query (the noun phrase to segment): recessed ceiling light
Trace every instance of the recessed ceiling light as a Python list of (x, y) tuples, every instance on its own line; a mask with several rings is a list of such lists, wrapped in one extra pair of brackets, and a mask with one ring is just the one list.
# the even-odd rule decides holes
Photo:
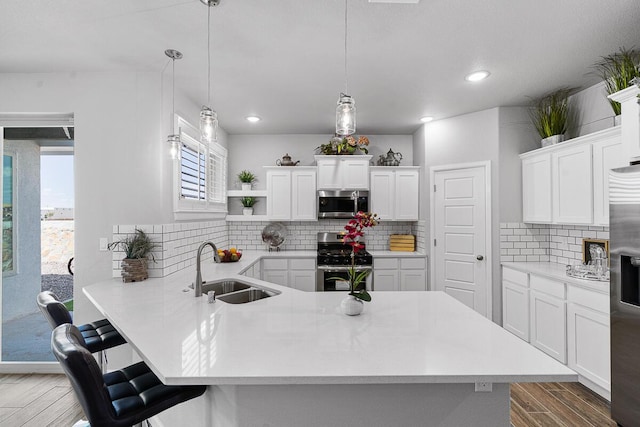
[(472, 82), (477, 82), (486, 79), (490, 74), (490, 72), (482, 70), (483, 71), (478, 71), (468, 74), (465, 78), (465, 80)]
[(425, 117), (421, 117), (420, 120), (421, 122), (426, 123), (431, 122), (434, 118), (431, 116), (423, 116)]
[(261, 119), (260, 117), (256, 116), (247, 116), (246, 119), (247, 120), (250, 122), (254, 123), (260, 121)]

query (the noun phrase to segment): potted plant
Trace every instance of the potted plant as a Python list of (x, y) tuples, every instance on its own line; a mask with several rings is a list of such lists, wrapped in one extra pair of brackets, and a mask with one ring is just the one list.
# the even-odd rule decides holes
[(257, 179), (257, 177), (251, 172), (247, 170), (242, 170), (238, 175), (238, 177), (241, 183), (243, 192), (244, 191), (248, 191), (252, 189), (252, 185)]
[(253, 206), (257, 201), (255, 197), (252, 197), (248, 196), (246, 197), (242, 197), (240, 200), (244, 208), (243, 209), (243, 215), (253, 215)]
[(370, 144), (368, 137), (364, 136), (355, 137), (353, 134), (345, 137), (335, 136), (327, 144), (322, 144), (318, 147), (316, 147), (316, 151), (327, 155), (337, 155), (354, 154), (359, 151), (363, 152), (364, 154), (368, 154), (367, 146)]
[[(361, 286), (372, 270), (357, 271), (355, 264), (355, 255), (364, 247), (359, 238), (364, 235), (364, 229), (376, 226), (379, 222), (377, 214), (359, 211), (348, 223), (344, 228), (347, 232), (342, 240), (344, 244), (351, 246), (351, 264), (347, 272), (349, 284), (349, 294), (341, 303), (341, 308), (344, 314), (352, 316), (359, 315), (364, 309), (364, 301), (371, 301), (371, 296), (367, 291), (365, 286)], [(329, 279), (344, 280), (342, 277), (333, 277)]]
[(531, 111), (531, 119), (542, 140), (542, 147), (559, 143), (564, 141), (568, 121), (570, 113), (570, 107), (568, 97), (572, 93), (572, 89), (562, 88), (533, 101), (533, 105)]
[(109, 250), (119, 247), (124, 251), (125, 257), (121, 262), (121, 274), (124, 282), (134, 282), (144, 280), (148, 278), (148, 270), (147, 263), (149, 254), (155, 263), (155, 258), (152, 252), (158, 245), (150, 239), (148, 235), (143, 231), (136, 228), (134, 234), (126, 237), (125, 239), (111, 243), (107, 246)]
[[(611, 94), (627, 88), (633, 85), (632, 80), (635, 78), (640, 78), (640, 51), (634, 50), (628, 50), (623, 47), (618, 52), (604, 57), (597, 63), (593, 67), (597, 73), (604, 81), (607, 94)], [(621, 104), (615, 101), (609, 100), (611, 106), (618, 120), (621, 113)]]

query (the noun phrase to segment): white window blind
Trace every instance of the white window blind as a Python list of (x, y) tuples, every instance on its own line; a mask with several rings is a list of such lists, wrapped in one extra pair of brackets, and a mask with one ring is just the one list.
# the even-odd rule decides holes
[(227, 209), (226, 181), (227, 169), (227, 150), (218, 143), (205, 144), (199, 141), (199, 130), (178, 117), (181, 143), (180, 158), (175, 162), (177, 199), (175, 208), (175, 212), (186, 212), (206, 214), (208, 212), (224, 213)]

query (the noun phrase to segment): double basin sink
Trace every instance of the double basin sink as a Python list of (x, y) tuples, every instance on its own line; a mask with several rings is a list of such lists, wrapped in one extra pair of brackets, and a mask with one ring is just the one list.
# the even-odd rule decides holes
[(205, 296), (210, 291), (215, 291), (216, 299), (232, 304), (243, 304), (274, 296), (281, 293), (271, 289), (263, 288), (242, 281), (234, 280), (222, 279), (213, 281), (203, 282), (202, 289)]

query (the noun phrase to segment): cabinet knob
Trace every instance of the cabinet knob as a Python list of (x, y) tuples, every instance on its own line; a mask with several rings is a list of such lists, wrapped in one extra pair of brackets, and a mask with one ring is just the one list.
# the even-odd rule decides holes
[(476, 258), (477, 260), (482, 261), (484, 259), (483, 255), (477, 255)]

